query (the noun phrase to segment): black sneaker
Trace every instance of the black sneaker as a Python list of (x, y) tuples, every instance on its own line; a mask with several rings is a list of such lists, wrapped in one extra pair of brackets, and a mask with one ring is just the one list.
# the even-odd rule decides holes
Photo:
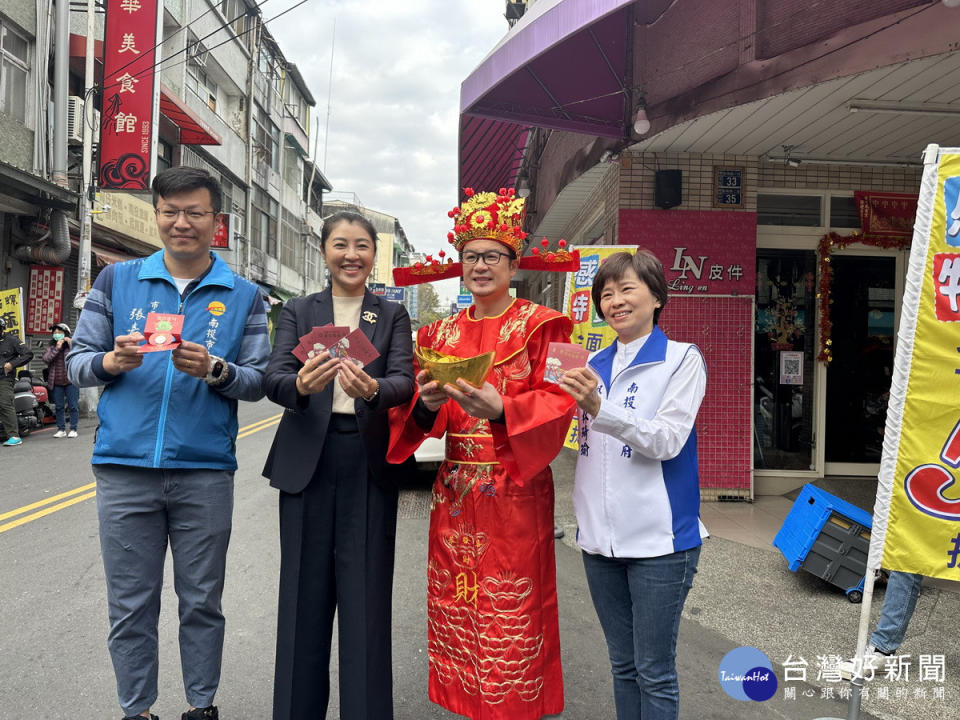
[(216, 706), (210, 706), (203, 708), (199, 708), (183, 713), (181, 720), (219, 720), (218, 710)]

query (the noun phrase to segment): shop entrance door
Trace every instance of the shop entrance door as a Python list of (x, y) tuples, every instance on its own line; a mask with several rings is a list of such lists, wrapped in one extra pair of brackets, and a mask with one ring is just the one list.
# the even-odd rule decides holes
[(833, 272), (830, 309), (832, 353), (833, 359), (827, 370), (825, 412), (825, 473), (829, 475), (876, 475), (879, 469), (894, 356), (895, 337), (902, 289), (898, 280), (898, 254), (836, 254), (831, 257)]

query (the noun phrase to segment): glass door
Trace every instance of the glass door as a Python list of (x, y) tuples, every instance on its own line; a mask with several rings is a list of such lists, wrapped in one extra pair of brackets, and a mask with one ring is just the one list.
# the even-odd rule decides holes
[(815, 471), (814, 440), (814, 376), (816, 357), (816, 306), (816, 254), (810, 250), (760, 249), (757, 253), (757, 272), (754, 376), (754, 469)]
[(832, 360), (827, 370), (825, 409), (825, 473), (833, 475), (875, 475), (879, 468), (893, 363), (898, 299), (897, 276), (897, 257), (893, 255), (836, 255), (831, 258), (833, 273), (831, 292)]

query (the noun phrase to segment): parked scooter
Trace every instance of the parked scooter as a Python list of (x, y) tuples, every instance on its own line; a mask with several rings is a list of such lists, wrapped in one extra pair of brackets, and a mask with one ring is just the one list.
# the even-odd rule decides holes
[(49, 422), (55, 422), (55, 414), (48, 401), (48, 390), (41, 380), (33, 378), (32, 373), (28, 370), (21, 370), (14, 385), (14, 403), (18, 424), (18, 432), (20, 437), (27, 436), (34, 430)]

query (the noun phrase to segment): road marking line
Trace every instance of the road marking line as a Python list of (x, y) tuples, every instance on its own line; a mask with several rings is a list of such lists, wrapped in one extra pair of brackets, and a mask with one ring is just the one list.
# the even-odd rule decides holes
[(95, 482), (33, 503), (5, 513), (0, 514), (0, 521), (22, 514), (43, 506), (50, 504), (67, 497), (93, 489), (95, 486)]
[(283, 414), (270, 418), (269, 418), (258, 425), (260, 426), (249, 430), (245, 428), (238, 433), (237, 439), (241, 439), (260, 431), (278, 424)]
[(87, 493), (29, 515), (23, 517), (0, 526), (0, 534), (32, 521), (38, 519), (95, 496), (96, 491)]
[(256, 427), (257, 430), (277, 424), (282, 417), (282, 413), (273, 416), (269, 417), (241, 428), (238, 431), (238, 437), (239, 437), (251, 434)]
[[(66, 508), (95, 496), (95, 482), (94, 482), (24, 506), (4, 513), (0, 514), (0, 521), (23, 514), (35, 509), (40, 508), (81, 493), (86, 493), (18, 519), (0, 526), (1, 533)], [(237, 439), (243, 438), (278, 424), (282, 417), (281, 413), (256, 422), (239, 429)]]

